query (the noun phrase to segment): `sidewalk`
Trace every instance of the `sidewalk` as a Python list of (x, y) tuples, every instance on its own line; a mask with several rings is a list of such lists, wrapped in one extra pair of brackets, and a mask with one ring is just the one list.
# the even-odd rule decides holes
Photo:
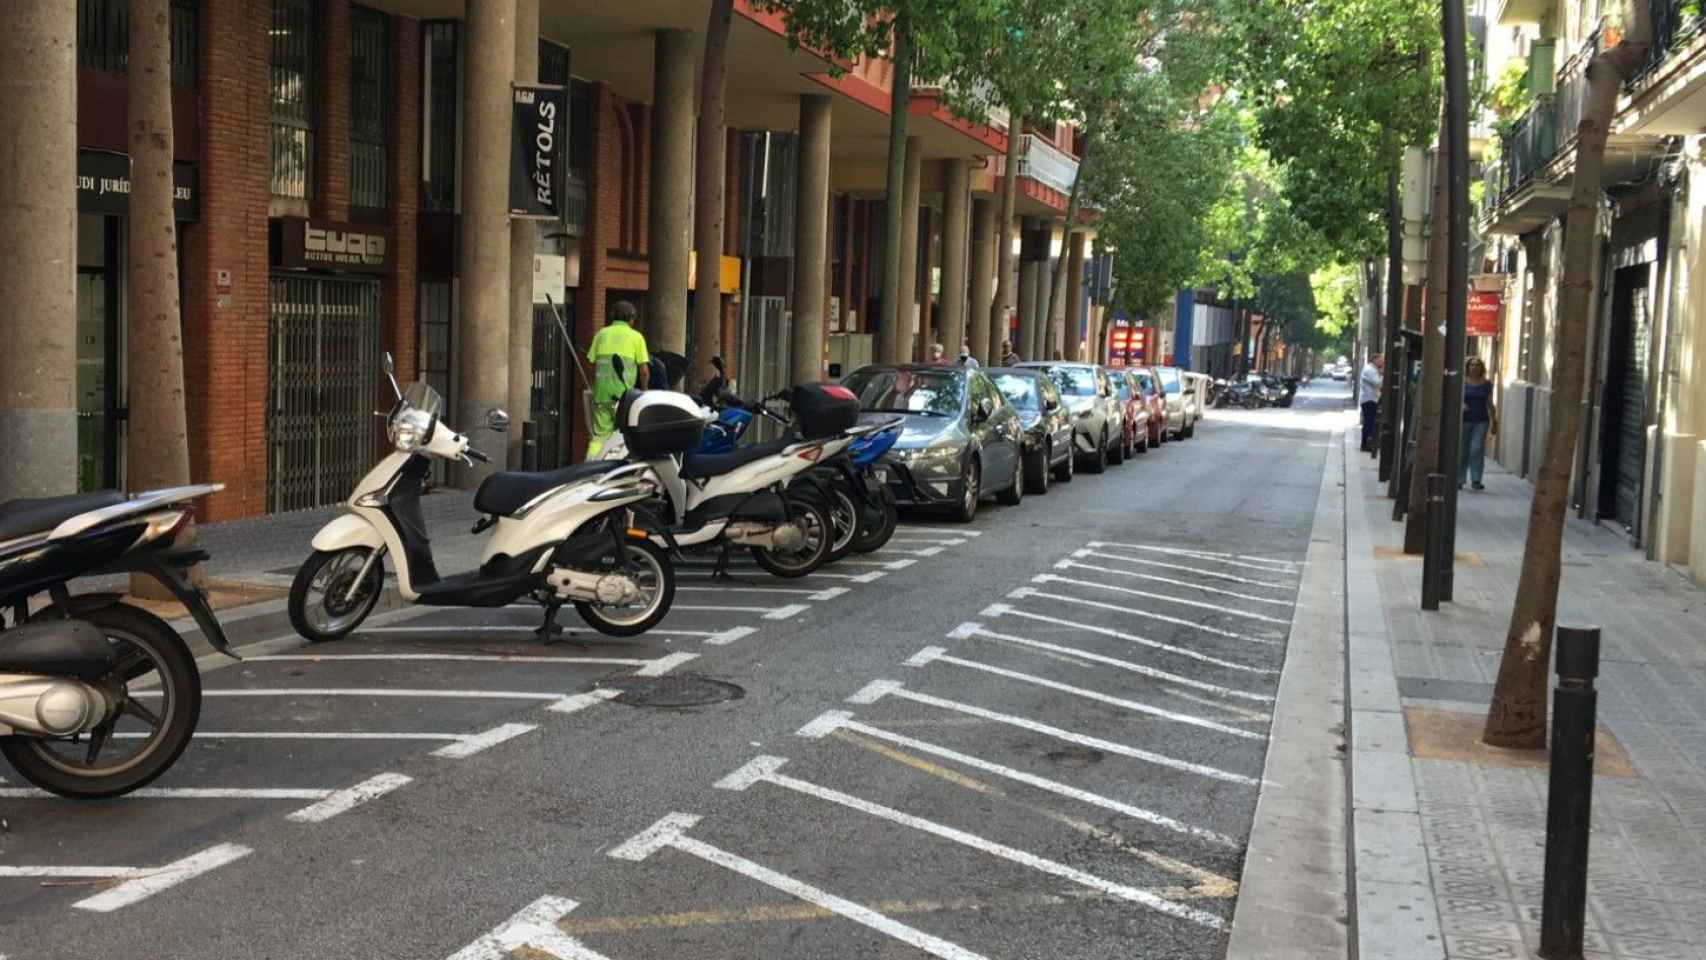
[[(1393, 523), (1373, 462), (1346, 437), (1346, 578), (1352, 742), (1352, 805), (1356, 934), (1361, 958), (1527, 958), (1538, 946), (1547, 782), (1544, 756), (1488, 748), (1477, 742), (1497, 669), (1521, 560), (1531, 486), (1488, 463), (1487, 491), (1461, 494), (1455, 600), (1434, 614), (1419, 610), (1421, 560), (1401, 556), (1402, 525)], [(1566, 531), (1559, 622), (1603, 628), (1586, 942), (1588, 957), (1706, 959), (1706, 593), (1663, 565), (1646, 562), (1621, 533), (1572, 519)]]

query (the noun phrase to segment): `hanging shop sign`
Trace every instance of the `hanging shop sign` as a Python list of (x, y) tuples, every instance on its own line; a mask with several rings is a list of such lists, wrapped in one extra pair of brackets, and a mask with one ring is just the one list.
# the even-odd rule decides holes
[[(131, 188), (129, 155), (124, 153), (98, 150), (80, 149), (78, 153), (76, 180), (78, 212), (83, 213), (119, 216), (128, 215)], [(199, 218), (198, 170), (196, 164), (177, 162), (173, 169), (174, 194), (173, 201), (175, 219), (180, 222), (196, 222)]]
[(389, 234), (382, 226), (349, 224), (290, 217), (278, 220), (277, 265), (287, 269), (324, 269), (389, 275), (393, 268), (394, 258)]
[(512, 216), (536, 219), (563, 220), (566, 212), (565, 204), (567, 143), (568, 91), (566, 87), (547, 85), (515, 85), (512, 92), (512, 148), (509, 203)]
[(1468, 294), (1465, 332), (1467, 336), (1484, 337), (1498, 336), (1501, 331), (1502, 296), (1499, 292), (1489, 291), (1471, 290)]

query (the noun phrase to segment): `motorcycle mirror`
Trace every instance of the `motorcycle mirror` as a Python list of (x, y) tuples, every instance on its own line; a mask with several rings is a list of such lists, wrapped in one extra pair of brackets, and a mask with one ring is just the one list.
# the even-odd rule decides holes
[(382, 367), (389, 381), (398, 400), (402, 400), (403, 393), (395, 376), (395, 365), (394, 360), (390, 352), (386, 350), (383, 354)]
[(487, 425), (490, 430), (500, 433), (507, 432), (510, 426), (510, 415), (502, 408), (494, 407), (487, 412)]

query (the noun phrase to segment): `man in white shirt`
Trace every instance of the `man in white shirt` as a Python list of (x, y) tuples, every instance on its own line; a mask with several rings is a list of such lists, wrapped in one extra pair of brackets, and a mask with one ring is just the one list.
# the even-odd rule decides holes
[(1379, 399), (1383, 383), (1383, 356), (1375, 355), (1366, 362), (1360, 373), (1358, 384), (1358, 397), (1361, 415), (1361, 450), (1367, 452), (1373, 450), (1376, 437)]

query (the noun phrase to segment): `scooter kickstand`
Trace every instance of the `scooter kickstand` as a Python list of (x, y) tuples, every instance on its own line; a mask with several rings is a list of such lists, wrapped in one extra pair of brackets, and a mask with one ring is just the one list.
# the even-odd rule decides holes
[(713, 582), (735, 583), (750, 586), (756, 586), (754, 581), (733, 577), (727, 573), (727, 567), (731, 557), (728, 543), (724, 541), (721, 546), (721, 552), (709, 578)]
[(562, 602), (546, 602), (542, 625), (534, 632), (542, 645), (549, 646), (558, 643), (567, 643), (580, 649), (590, 649), (589, 645), (571, 638), (563, 626), (556, 621), (557, 614), (562, 606)]

